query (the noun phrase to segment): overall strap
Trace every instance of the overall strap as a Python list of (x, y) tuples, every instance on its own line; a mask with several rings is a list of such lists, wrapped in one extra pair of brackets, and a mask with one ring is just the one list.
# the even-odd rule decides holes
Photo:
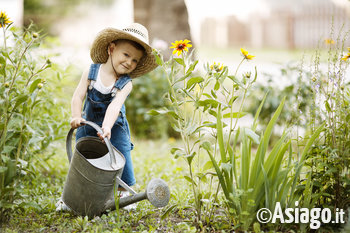
[(125, 75), (121, 77), (116, 81), (112, 90), (112, 96), (116, 96), (115, 95), (118, 89), (119, 90), (123, 89), (123, 87), (129, 82), (133, 80), (127, 75)]
[(88, 77), (89, 83), (89, 87), (90, 91), (92, 89), (94, 84), (96, 81), (99, 69), (101, 65), (102, 64), (91, 64), (90, 67)]

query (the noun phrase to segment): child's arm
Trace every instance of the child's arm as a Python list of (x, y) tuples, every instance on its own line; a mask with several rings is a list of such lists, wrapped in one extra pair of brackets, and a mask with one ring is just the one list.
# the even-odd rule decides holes
[(83, 72), (83, 73), (79, 83), (77, 87), (74, 92), (71, 102), (71, 107), (72, 119), (70, 123), (71, 127), (74, 129), (80, 126), (81, 122), (85, 121), (82, 117), (81, 110), (82, 112), (82, 107), (83, 103), (87, 90), (89, 84), (88, 79), (88, 75), (89, 69), (88, 69)]
[(120, 111), (121, 108), (125, 100), (130, 93), (132, 89), (132, 82), (128, 82), (124, 87), (124, 88), (116, 92), (116, 95), (113, 100), (109, 105), (106, 111), (106, 112), (102, 126), (103, 132), (104, 132), (102, 136), (100, 135), (99, 135), (102, 140), (106, 136), (109, 140), (111, 136), (111, 129), (113, 126), (119, 115)]

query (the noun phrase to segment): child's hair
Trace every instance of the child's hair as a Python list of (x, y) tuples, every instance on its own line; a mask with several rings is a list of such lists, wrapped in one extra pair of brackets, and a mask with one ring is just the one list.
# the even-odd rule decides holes
[(126, 39), (117, 39), (119, 40), (115, 40), (111, 42), (114, 43), (116, 45), (118, 44), (116, 43), (123, 42), (127, 42), (134, 46), (137, 49), (143, 52), (143, 54), (146, 54), (146, 51), (144, 47), (138, 43), (134, 41)]

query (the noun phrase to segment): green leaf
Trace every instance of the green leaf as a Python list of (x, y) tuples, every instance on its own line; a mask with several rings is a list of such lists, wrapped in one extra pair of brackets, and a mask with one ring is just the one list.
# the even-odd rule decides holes
[(244, 84), (240, 81), (234, 76), (226, 76), (229, 78), (235, 83), (237, 84), (242, 88), (244, 88)]
[(248, 128), (243, 128), (243, 129), (245, 133), (254, 143), (259, 144), (260, 139), (259, 134), (258, 136), (255, 132)]
[(8, 168), (3, 166), (0, 166), (0, 173), (2, 173), (6, 171), (7, 171)]
[(196, 154), (196, 152), (194, 152), (188, 155), (183, 156), (186, 158), (189, 165), (191, 165), (192, 162), (194, 157)]
[(252, 82), (253, 83), (256, 81), (257, 77), (257, 67), (255, 65), (255, 74), (254, 78)]
[(232, 113), (227, 113), (223, 115), (223, 118), (240, 118), (248, 114), (247, 112), (234, 112)]
[(217, 98), (217, 96), (213, 90), (211, 90), (211, 95), (215, 98)]
[(30, 86), (29, 91), (31, 93), (37, 88), (38, 84), (42, 81), (40, 77), (39, 79), (34, 80)]
[(215, 92), (216, 91), (220, 88), (220, 84), (217, 80), (214, 87)]
[(192, 87), (192, 86), (196, 84), (204, 81), (204, 78), (203, 78), (199, 76), (200, 77), (193, 77), (190, 79), (188, 81), (186, 85), (186, 89), (188, 89)]
[(217, 115), (216, 111), (215, 111), (211, 109), (208, 111), (210, 115), (214, 116), (216, 119)]
[(265, 101), (268, 93), (266, 93), (263, 98), (259, 106), (254, 118), (252, 129), (254, 131), (256, 130), (258, 122), (258, 118), (259, 116)]
[(318, 138), (320, 134), (323, 130), (326, 123), (325, 121), (321, 126), (319, 126), (311, 137), (307, 142), (306, 146), (305, 146), (303, 151), (302, 152), (300, 162), (303, 162), (305, 160), (306, 156), (314, 141)]
[(16, 147), (8, 145), (4, 146), (2, 153), (9, 154), (7, 153), (11, 153), (15, 148), (16, 150)]
[(185, 151), (183, 149), (179, 148), (173, 148), (172, 147), (171, 152), (174, 156), (176, 159), (180, 157), (182, 157), (186, 155)]
[(209, 170), (209, 169), (213, 168), (213, 163), (211, 161), (207, 161), (203, 167), (203, 171)]
[(15, 98), (16, 103), (15, 104), (15, 105), (12, 110), (13, 111), (21, 104), (24, 102), (28, 99), (28, 95), (23, 94)]
[(185, 179), (189, 182), (196, 186), (197, 186), (196, 182), (188, 176), (184, 176)]
[(193, 62), (190, 66), (186, 72), (186, 74), (190, 74), (195, 68), (198, 62), (198, 60), (197, 60)]
[(161, 57), (160, 53), (158, 53), (158, 52), (154, 50), (153, 53), (156, 59), (156, 63), (160, 66), (162, 66), (164, 63), (163, 59)]
[(166, 113), (162, 110), (157, 110), (153, 109), (149, 111), (148, 110), (147, 114), (152, 116), (161, 115), (159, 114), (164, 114)]
[(219, 147), (222, 164), (226, 162), (226, 156), (224, 143), (223, 136), (223, 130), (222, 117), (221, 106), (220, 104), (218, 108), (217, 119), (217, 128), (216, 126), (217, 134), (217, 139)]
[(167, 208), (165, 212), (162, 214), (161, 219), (162, 220), (164, 220), (175, 207), (177, 207), (178, 204), (175, 204)]
[(248, 141), (246, 137), (247, 137), (244, 130), (242, 130), (242, 134), (241, 153), (241, 167), (240, 184), (240, 188), (244, 190), (247, 190), (248, 188), (248, 182), (251, 177), (249, 176), (250, 172), (250, 160), (251, 155), (250, 153)]
[(15, 177), (17, 168), (16, 167), (16, 161), (14, 160), (8, 160), (6, 166), (7, 164), (7, 168), (8, 168), (5, 174), (5, 180), (4, 182), (5, 186), (12, 182), (13, 178)]
[(223, 175), (215, 159), (212, 154), (212, 149), (209, 142), (208, 143), (207, 141), (202, 144), (201, 143), (201, 147), (205, 149), (207, 152), (215, 169), (217, 175), (219, 179), (220, 184), (224, 192), (226, 198), (229, 199), (230, 194), (227, 188), (227, 187), (224, 176)]
[(213, 148), (212, 150), (211, 144), (207, 141), (206, 141), (202, 143), (201, 146), (201, 147), (207, 151), (212, 152)]
[(221, 166), (223, 170), (229, 173), (231, 173), (231, 172), (233, 168), (232, 164), (228, 163), (222, 163)]
[(199, 106), (204, 106), (212, 108), (217, 108), (217, 107), (219, 103), (217, 100), (211, 99), (205, 99), (207, 100), (202, 100), (198, 101)]
[(229, 101), (229, 105), (232, 105), (234, 101), (239, 97), (237, 96), (233, 96)]
[(170, 110), (163, 108), (165, 109), (159, 109), (157, 110), (153, 109), (147, 112), (147, 114), (152, 115), (150, 116), (155, 116), (159, 115), (166, 114), (174, 118), (174, 119), (178, 119), (180, 118), (174, 111)]
[(173, 84), (173, 85), (184, 80), (190, 76), (190, 72), (189, 74), (185, 74), (187, 75), (181, 77), (181, 78), (175, 80)]
[(183, 66), (185, 66), (184, 60), (181, 58), (174, 58), (175, 61), (179, 64)]
[(326, 109), (328, 112), (332, 112), (332, 110), (328, 101), (325, 101), (325, 105)]
[(253, 184), (257, 182), (256, 181), (261, 171), (261, 164), (264, 162), (265, 156), (273, 129), (276, 122), (283, 108), (284, 104), (286, 98), (283, 98), (280, 104), (267, 126), (264, 134), (259, 143), (258, 150), (257, 148), (256, 156), (253, 163), (251, 177), (249, 177), (250, 181), (249, 182), (249, 187), (253, 187)]
[(185, 151), (181, 148), (175, 148), (177, 147), (173, 148), (172, 148), (170, 152), (172, 153), (170, 154), (174, 154), (178, 151), (184, 152)]

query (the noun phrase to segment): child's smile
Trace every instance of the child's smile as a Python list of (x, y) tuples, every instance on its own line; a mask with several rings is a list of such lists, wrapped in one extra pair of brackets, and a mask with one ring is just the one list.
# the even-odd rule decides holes
[(127, 42), (118, 42), (114, 47), (111, 54), (114, 68), (118, 75), (119, 74), (126, 74), (131, 72), (136, 68), (138, 63), (142, 57), (143, 56), (143, 52), (137, 49), (131, 44)]

